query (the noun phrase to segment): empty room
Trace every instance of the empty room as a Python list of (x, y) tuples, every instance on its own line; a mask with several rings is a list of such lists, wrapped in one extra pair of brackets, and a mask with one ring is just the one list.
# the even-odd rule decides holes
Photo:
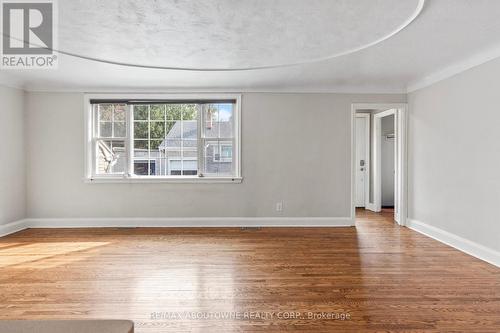
[(497, 101), (500, 95), (500, 0), (201, 0), (132, 1), (128, 0), (1, 0), (0, 117), (0, 333), (316, 332), (500, 332), (500, 193), (500, 113)]

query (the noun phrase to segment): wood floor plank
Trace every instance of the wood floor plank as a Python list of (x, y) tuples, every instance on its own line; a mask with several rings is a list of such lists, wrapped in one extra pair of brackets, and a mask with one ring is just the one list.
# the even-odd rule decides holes
[[(377, 332), (382, 331), (427, 332), (500, 332), (500, 269), (394, 223), (388, 210), (381, 214), (359, 211), (356, 228), (268, 228), (243, 230), (236, 228), (153, 228), (29, 229), (0, 239), (0, 319), (67, 319), (102, 318), (135, 320), (137, 332), (253, 332), (294, 331), (299, 332)], [(194, 315), (212, 317), (198, 319)], [(341, 320), (332, 313), (343, 316)], [(172, 318), (176, 313), (182, 318)], [(333, 318), (321, 317), (330, 314)]]

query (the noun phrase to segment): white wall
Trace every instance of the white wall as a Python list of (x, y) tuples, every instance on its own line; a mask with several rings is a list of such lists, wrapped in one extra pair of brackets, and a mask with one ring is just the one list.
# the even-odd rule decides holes
[(1, 144), (0, 157), (0, 225), (19, 220), (24, 218), (26, 214), (26, 196), (25, 173), (25, 149), (24, 144), (23, 113), (23, 99), (24, 91), (8, 87), (0, 86), (0, 140)]
[(500, 250), (500, 223), (497, 209), (500, 203), (500, 109), (499, 105), (500, 87), (500, 58), (499, 58), (423, 89), (409, 94), (410, 123), (409, 140), (409, 217), (493, 249)]
[[(256, 93), (244, 94), (242, 104), (242, 170), (244, 179), (242, 184), (85, 184), (82, 179), (84, 173), (83, 118), (83, 93), (27, 93), (26, 107), (28, 168), (28, 216), (38, 218), (77, 217), (222, 217), (226, 216), (253, 217), (287, 216), (300, 217), (348, 217), (350, 213), (350, 127), (351, 103), (376, 102), (405, 102), (406, 95), (297, 94), (274, 94)], [(275, 212), (275, 202), (284, 200), (284, 213)]]
[(395, 119), (394, 115), (391, 115), (381, 118), (381, 193), (381, 202), (382, 206), (394, 206), (395, 166), (395, 139), (387, 139), (385, 135), (394, 133), (394, 123)]

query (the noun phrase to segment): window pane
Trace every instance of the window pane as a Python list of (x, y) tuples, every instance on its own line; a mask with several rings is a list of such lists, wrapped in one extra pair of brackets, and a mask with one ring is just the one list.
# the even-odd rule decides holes
[(134, 120), (148, 120), (148, 105), (134, 105)]
[(190, 176), (197, 175), (197, 158), (184, 158), (186, 159), (178, 158), (172, 158), (168, 160), (168, 175), (178, 175), (176, 176), (184, 175), (188, 175)]
[(232, 143), (228, 142), (212, 141), (207, 141), (204, 148), (204, 174), (209, 175), (219, 176), (224, 175), (231, 175), (233, 168), (233, 160), (232, 162), (233, 148)]
[(152, 151), (159, 152), (161, 146), (164, 140), (150, 140), (150, 150)]
[(126, 166), (126, 159), (125, 142), (118, 140), (98, 140), (96, 147), (96, 160), (97, 158), (96, 173), (99, 174), (109, 174), (124, 173)]
[(116, 122), (117, 121), (125, 121), (126, 119), (126, 105), (122, 104), (116, 104), (114, 108), (114, 116), (113, 120)]
[(100, 120), (98, 121), (112, 121), (113, 105), (111, 104), (100, 104), (99, 106), (98, 104), (99, 115), (98, 119)]
[(185, 155), (190, 152), (193, 152), (197, 150), (197, 140), (185, 139), (181, 141), (183, 150), (184, 154)]
[(154, 176), (157, 175), (157, 160), (151, 160), (150, 158), (149, 163), (149, 174), (150, 176)]
[[(171, 131), (176, 123), (175, 121), (169, 121), (167, 122), (166, 123), (166, 128), (165, 137), (169, 137), (170, 138), (175, 137), (175, 133)], [(178, 132), (179, 136), (177, 137), (180, 137), (180, 131)]]
[(116, 137), (125, 137), (126, 135), (126, 123), (124, 122), (114, 122), (114, 131), (113, 136)]
[[(195, 104), (158, 104), (154, 105), (150, 105), (148, 110), (144, 107), (139, 107), (135, 115), (136, 119), (134, 122), (134, 160), (141, 160), (133, 167), (143, 176), (147, 171), (149, 175), (159, 176), (162, 175), (196, 175), (198, 171), (197, 168), (198, 124), (197, 119), (198, 115), (197, 111), (199, 107)], [(189, 170), (183, 168), (185, 158), (190, 160)], [(147, 120), (138, 120), (141, 119), (146, 119), (146, 110), (149, 114)], [(148, 168), (145, 167), (145, 161), (148, 161)], [(173, 169), (169, 169), (169, 165), (174, 165)]]
[(197, 140), (198, 134), (197, 136), (198, 122), (197, 120), (184, 120), (180, 122), (180, 126), (178, 127), (182, 128), (181, 137), (182, 139)]
[(179, 176), (184, 175), (188, 176), (197, 175), (198, 171), (198, 123), (197, 119), (198, 115), (198, 106), (194, 104), (167, 104), (166, 107), (168, 120), (165, 125), (166, 129), (165, 139), (160, 146), (161, 149), (166, 159), (166, 163), (164, 173), (166, 175), (175, 175)]
[(160, 158), (155, 160), (155, 171), (154, 175), (159, 176), (163, 176), (167, 175), (167, 160), (164, 158)]
[(148, 160), (134, 160), (134, 174), (136, 175), (145, 176), (143, 175), (148, 175)]
[(158, 105), (151, 105), (150, 108), (150, 120), (159, 120), (164, 121), (165, 119), (165, 106), (164, 104), (160, 104)]
[(181, 175), (182, 173), (182, 164), (181, 160), (178, 155), (176, 158), (169, 158), (168, 161), (168, 174), (171, 175)]
[(218, 138), (219, 136), (218, 110), (217, 106), (213, 104), (208, 104), (203, 108), (204, 112), (204, 129), (205, 137), (208, 138)]
[(198, 156), (198, 141), (196, 140), (182, 140), (181, 145), (182, 143), (182, 156), (185, 158), (197, 158)]
[(197, 140), (192, 140), (166, 139), (160, 148), (167, 162), (165, 173), (167, 175), (196, 175), (198, 172), (198, 164), (197, 160), (198, 156), (198, 147)]
[(98, 111), (98, 118), (96, 124), (97, 128), (98, 136), (108, 138), (125, 138), (127, 133), (126, 128), (126, 113), (127, 105), (123, 104), (98, 104), (94, 106)]
[(233, 124), (234, 104), (218, 104), (219, 112), (219, 124), (220, 128), (219, 137), (226, 138), (232, 138), (234, 134), (233, 133)]
[(112, 137), (112, 122), (100, 122), (99, 127), (99, 136), (102, 137)]
[(181, 140), (179, 139), (165, 139), (160, 147), (160, 149), (164, 150), (165, 152), (169, 152), (177, 150), (180, 150), (181, 146)]
[(148, 122), (142, 121), (135, 121), (134, 124), (134, 138), (141, 139), (148, 139), (149, 134), (148, 131)]
[(147, 150), (149, 149), (149, 145), (148, 140), (134, 140), (134, 149), (139, 150), (144, 149), (142, 150)]
[(134, 140), (134, 146), (133, 155), (134, 159), (141, 158), (141, 159), (145, 158), (149, 158), (149, 141), (147, 140)]
[(160, 172), (159, 160), (157, 159), (136, 159), (138, 160), (134, 160), (134, 174), (140, 176), (157, 176), (161, 175)]
[(204, 115), (204, 132), (206, 138), (233, 138), (233, 104), (221, 103), (223, 104), (209, 104), (205, 105), (203, 109)]
[(181, 120), (182, 115), (182, 111), (184, 107), (184, 105), (182, 104), (167, 104), (166, 107), (166, 116), (167, 120), (173, 121), (177, 120)]
[(181, 104), (182, 112), (182, 120), (197, 120), (197, 105), (195, 104)]
[(233, 151), (232, 144), (225, 144), (220, 146), (220, 157), (221, 161), (224, 160), (230, 160), (232, 159)]
[(155, 121), (150, 123), (150, 138), (155, 139), (161, 139), (165, 138), (165, 122)]
[(168, 139), (175, 138), (180, 138), (181, 136), (180, 121), (170, 121), (166, 123), (166, 133), (165, 138), (170, 138)]

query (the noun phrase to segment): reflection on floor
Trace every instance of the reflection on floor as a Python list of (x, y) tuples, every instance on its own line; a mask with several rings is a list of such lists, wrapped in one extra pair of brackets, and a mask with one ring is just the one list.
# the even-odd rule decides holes
[(270, 332), (292, 330), (299, 332), (373, 332), (377, 331), (462, 332), (500, 332), (500, 269), (460, 252), (394, 223), (390, 211), (379, 214), (358, 211), (357, 227), (337, 228), (265, 228), (258, 230), (242, 230), (234, 228), (42, 229), (30, 229), (0, 239), (0, 319), (39, 319), (92, 318), (131, 319), (136, 322), (136, 332)]

